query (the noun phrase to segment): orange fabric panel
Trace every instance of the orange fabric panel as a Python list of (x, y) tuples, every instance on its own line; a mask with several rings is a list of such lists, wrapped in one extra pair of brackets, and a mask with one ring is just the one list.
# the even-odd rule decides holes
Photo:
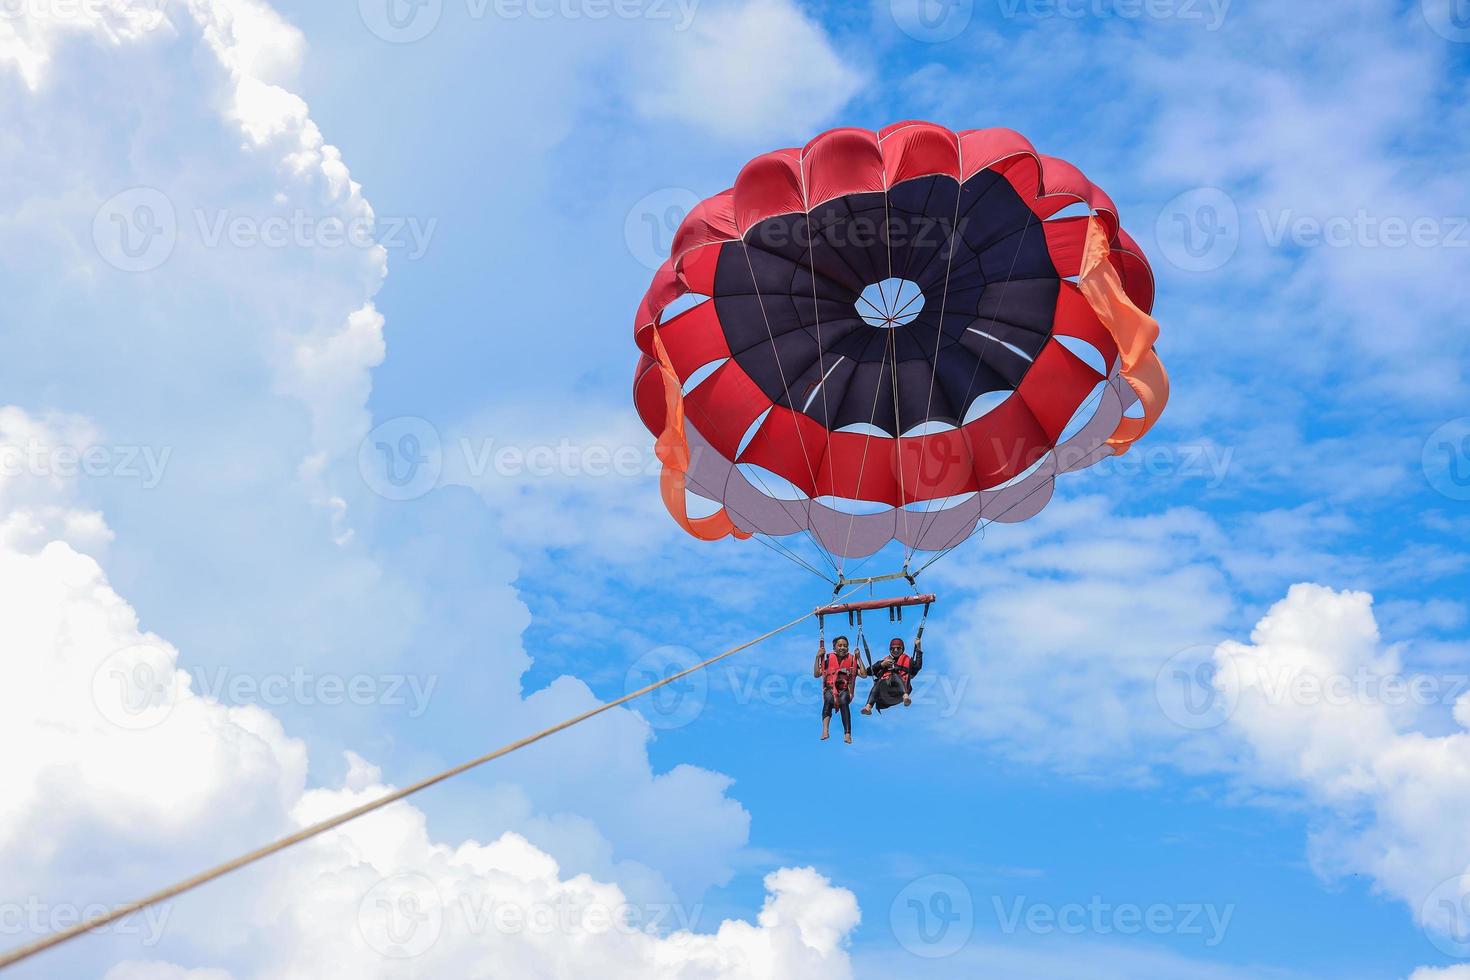
[(1168, 399), (1170, 390), (1168, 376), (1161, 361), (1154, 352), (1149, 351), (1133, 372), (1124, 374), (1125, 379), (1138, 395), (1143, 405), (1145, 414), (1143, 418), (1124, 417), (1109, 442), (1120, 455), (1152, 428)]
[(1125, 290), (1117, 269), (1110, 260), (1111, 247), (1102, 225), (1095, 220), (1090, 224), (1078, 285), (1100, 320), (1117, 342), (1122, 361), (1122, 374), (1141, 399), (1144, 418), (1124, 418), (1109, 441), (1119, 455), (1124, 453), (1156, 423), (1167, 403), (1169, 392), (1168, 378), (1161, 362), (1153, 350), (1160, 328), (1156, 320), (1135, 305)]
[(714, 514), (701, 518), (692, 518), (688, 513), (686, 503), (687, 474), (690, 462), (690, 451), (684, 428), (684, 408), (681, 384), (657, 331), (652, 334), (653, 345), (663, 378), (666, 410), (665, 425), (656, 442), (656, 453), (663, 466), (660, 482), (661, 495), (670, 514), (688, 533), (699, 540), (714, 541), (730, 536), (743, 539), (751, 535), (736, 528), (723, 507)]

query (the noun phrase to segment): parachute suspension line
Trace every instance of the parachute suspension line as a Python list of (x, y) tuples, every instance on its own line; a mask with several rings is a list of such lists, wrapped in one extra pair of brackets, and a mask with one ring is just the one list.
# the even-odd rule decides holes
[[(904, 536), (908, 536), (908, 511), (904, 505), (907, 494), (904, 485), (902, 448), (903, 426), (900, 414), (898, 379), (899, 364), (895, 328), (888, 331), (888, 350), (892, 355), (890, 373), (894, 412), (895, 443), (894, 448), (894, 463), (897, 469), (900, 486), (900, 499), (898, 509), (904, 522)], [(891, 185), (888, 178), (886, 157), (883, 161), (884, 199), (885, 219), (883, 233), (886, 244), (888, 282), (894, 279), (893, 261), (893, 234), (891, 214)], [(892, 307), (883, 294), (882, 284), (880, 284), (880, 295), (887, 309)], [(895, 535), (897, 532), (897, 516), (895, 522)], [(906, 553), (905, 566), (909, 559)], [(899, 296), (896, 291), (895, 302)]]
[(225, 863), (174, 884), (141, 899), (88, 918), (77, 924), (0, 955), (0, 969), (12, 966), (87, 933), (174, 898), (210, 882), (402, 800), (426, 789), (526, 747), (632, 701), (787, 631), (816, 615), (813, 611), (682, 671), (476, 758), (397, 790), (377, 799), (312, 825)]
[[(780, 544), (774, 536), (753, 532), (752, 537), (794, 563), (811, 572), (818, 577), (830, 583), (834, 582), (833, 578), (799, 556), (795, 551), (784, 545)], [(718, 421), (710, 417), (704, 409), (696, 404), (695, 407), (704, 421), (713, 431), (728, 435)], [(753, 474), (757, 482), (769, 498), (781, 500), (771, 489), (764, 477), (757, 470)], [(756, 523), (727, 503), (722, 495), (721, 505), (752, 527), (757, 527)], [(817, 547), (818, 552), (826, 559), (829, 567), (840, 576), (835, 564), (808, 530), (807, 534)], [(685, 406), (687, 411), (690, 404), (686, 401)]]
[[(828, 574), (804, 559), (795, 551), (781, 544), (777, 538), (760, 533), (753, 533), (752, 538), (758, 541), (766, 547), (803, 568), (814, 575), (830, 583), (835, 582)], [(740, 516), (737, 511), (735, 516)]]
[[(955, 237), (958, 233), (960, 205), (962, 197), (963, 181), (957, 176), (955, 205), (946, 254), (946, 268), (933, 358), (931, 364), (932, 368), (925, 414), (926, 419), (931, 418), (934, 392), (939, 371), (939, 359), (944, 330), (945, 316), (947, 308), (947, 296), (951, 278), (955, 248)], [(918, 549), (917, 542), (921, 541), (928, 527), (932, 525), (931, 515), (939, 510), (937, 499), (926, 502), (920, 521), (918, 537), (914, 539), (916, 544), (906, 550), (906, 564)], [(957, 147), (958, 159), (958, 173), (963, 176), (963, 147), (960, 143)], [(923, 458), (921, 452), (916, 470), (921, 480), (923, 472)], [(963, 424), (963, 415), (958, 420), (957, 428)]]
[[(875, 385), (874, 398), (864, 442), (855, 494), (860, 491), (865, 471), (869, 448), (875, 423), (881, 385)], [(885, 162), (884, 179), (885, 225), (883, 230), (887, 245), (888, 278), (892, 280), (892, 240), (889, 217), (889, 192)], [(852, 534), (858, 514), (854, 513), (850, 516), (841, 563), (838, 570), (839, 579), (846, 579), (846, 554), (850, 547)], [(889, 330), (889, 343), (885, 348), (879, 371), (881, 375), (890, 350), (895, 351), (895, 359), (892, 370), (896, 379), (896, 347), (891, 343), (893, 330)], [(878, 283), (879, 295), (885, 306), (889, 308), (883, 283)], [(901, 430), (897, 433), (901, 439)]]
[[(975, 528), (982, 536), (987, 528), (997, 522), (1012, 510), (1029, 500), (1033, 495), (1045, 488), (1054, 487), (1058, 474), (1053, 474), (1006, 508), (995, 515), (981, 518)], [(965, 540), (966, 532), (962, 530), (947, 541), (945, 546), (925, 562), (914, 574), (916, 576), (952, 551)], [(1084, 411), (1092, 404), (1100, 399), (1105, 391), (1109, 390), (1110, 386), (1102, 385), (1079, 407), (1078, 412)]]
[[(1000, 295), (996, 303), (996, 310), (1003, 310), (1005, 296), (1021, 253), (1031, 223), (1029, 218), (1022, 227), (1007, 275), (1001, 285)], [(984, 363), (984, 359), (993, 338), (987, 333), (982, 342), (980, 351), (977, 355), (971, 377), (965, 389), (967, 393), (972, 390), (980, 368)], [(921, 571), (950, 550), (976, 530), (974, 528), (957, 532), (940, 552), (922, 566)], [(975, 461), (973, 451), (969, 446), (968, 440), (962, 438), (959, 443), (964, 445), (970, 460), (970, 465), (973, 472)], [(924, 528), (921, 524), (921, 536), (924, 532)], [(937, 520), (937, 511), (932, 520)], [(1028, 493), (1024, 499), (1030, 498)]]
[[(882, 385), (875, 385), (873, 402), (867, 429), (864, 439), (855, 494), (860, 492), (868, 458), (868, 450), (871, 442)], [(852, 534), (858, 514), (852, 513), (850, 518), (842, 553), (841, 563), (838, 569), (839, 580), (846, 579), (846, 555), (850, 547)], [(881, 374), (888, 357), (888, 349), (885, 347), (879, 370)], [(863, 565), (869, 559), (864, 559)]]
[[(764, 303), (744, 234), (740, 234), (740, 241), (757, 301), (776, 362), (786, 401), (794, 412), (796, 409), (779, 351)], [(841, 572), (837, 565), (822, 547), (811, 528), (811, 514), (812, 500), (808, 496), (803, 505), (806, 518), (804, 532), (809, 538), (840, 578)], [(814, 488), (818, 481), (800, 424), (796, 428), (798, 439)]]
[[(900, 492), (899, 513), (903, 515), (905, 537), (909, 536), (908, 518), (910, 513), (905, 505), (907, 496), (901, 445), (903, 427), (900, 416), (900, 405), (897, 373), (898, 361), (897, 343), (894, 331), (890, 330), (888, 340), (889, 351), (892, 355), (891, 384), (895, 421), (895, 429), (898, 434), (895, 443), (895, 467), (899, 476)], [(911, 553), (906, 543), (904, 563), (906, 568)], [(894, 530), (897, 531), (897, 521)]]
[[(809, 198), (807, 194), (807, 184), (804, 166), (800, 167), (804, 215), (808, 245), (808, 270), (812, 283), (813, 312), (817, 339), (819, 379), (817, 385), (821, 392), (823, 412), (823, 425), (827, 441), (823, 456), (828, 465), (830, 484), (835, 487), (835, 465), (831, 455), (832, 422), (826, 388), (827, 370), (825, 364), (825, 350), (822, 338), (816, 270)], [(840, 581), (842, 573), (839, 565), (837, 572)]]
[[(752, 531), (752, 537), (763, 545), (827, 582), (836, 584), (833, 578), (801, 557), (797, 552), (782, 544), (775, 537)], [(726, 509), (752, 527), (758, 525), (722, 499), (721, 504)], [(717, 421), (710, 419), (707, 412), (696, 406), (701, 415), (714, 431), (724, 431)], [(757, 471), (754, 475), (767, 495), (778, 500), (764, 479)]]

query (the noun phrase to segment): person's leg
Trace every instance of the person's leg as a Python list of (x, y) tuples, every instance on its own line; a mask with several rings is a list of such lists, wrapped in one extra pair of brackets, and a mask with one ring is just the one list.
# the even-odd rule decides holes
[(870, 687), (870, 692), (865, 705), (860, 712), (865, 715), (871, 715), (875, 703), (878, 695), (879, 683), (876, 679)]
[(851, 735), (852, 727), (850, 706), (851, 702), (851, 691), (842, 692), (840, 703), (840, 713), (845, 735), (845, 741), (851, 743)]
[(834, 703), (831, 688), (824, 686), (823, 693), (822, 728), (821, 739), (825, 740), (829, 738), (831, 717), (834, 709)]

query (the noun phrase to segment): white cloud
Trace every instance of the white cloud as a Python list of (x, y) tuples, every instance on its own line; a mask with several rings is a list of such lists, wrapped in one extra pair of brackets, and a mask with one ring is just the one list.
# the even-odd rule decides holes
[(637, 53), (645, 84), (634, 97), (638, 108), (651, 117), (673, 119), (727, 137), (745, 139), (806, 139), (856, 94), (862, 83), (861, 73), (846, 63), (820, 25), (809, 18), (790, 0), (737, 0), (733, 4), (701, 5), (688, 32), (671, 32), (657, 39), (660, 54)]
[[(147, 881), (181, 874), (387, 793), (378, 768), (350, 753), (344, 788), (306, 790), (307, 751), (266, 709), (227, 706), (196, 692), (174, 646), (140, 629), (136, 613), (110, 586), (99, 564), (58, 540), (30, 553), (0, 543), (0, 617), (5, 684), (0, 686), (0, 743), (25, 749), (0, 754), (0, 868), (13, 895), (31, 894), (38, 909), (80, 908), (101, 897), (141, 888), (138, 869), (148, 867)], [(402, 956), (411, 951), (416, 968), (442, 975), (475, 975), (491, 969), (522, 975), (641, 977), (848, 976), (846, 940), (858, 920), (856, 900), (809, 869), (784, 869), (767, 876), (768, 898), (756, 922), (705, 923), (697, 900), (648, 899), (583, 874), (564, 875), (557, 861), (519, 834), (505, 833), (492, 843), (432, 841), (424, 811), (403, 802), (325, 836), (223, 885), (161, 908), (157, 932), (144, 937), (148, 951), (185, 948), (206, 959), (228, 961), (230, 972), (188, 970), (160, 962), (128, 961), (108, 972), (108, 980), (221, 980), (226, 977), (306, 978), (402, 976)], [(608, 816), (656, 827), (688, 812), (681, 830), (717, 853), (723, 828), (745, 826), (719, 814), (726, 781), (688, 766), (655, 777), (641, 756), (641, 737), (608, 739), (618, 724), (571, 739), (590, 749), (589, 738), (612, 745), (621, 765), (584, 751), (603, 776), (562, 765), (559, 780), (603, 779), (636, 790)], [(556, 720), (587, 701), (586, 690), (560, 683), (530, 699), (525, 719)], [(396, 919), (409, 893), (422, 898), (431, 920)], [(118, 931), (108, 949), (137, 953), (137, 933)], [(621, 711), (608, 720), (639, 732), (642, 723)], [(37, 428), (12, 409), (6, 417), (13, 430)], [(74, 963), (92, 961), (87, 938), (77, 944)], [(49, 912), (26, 926), (56, 924)]]
[(12, 0), (0, 21), (0, 67), (11, 64), (31, 89), (37, 88), (43, 81), (56, 49), (72, 34), (96, 34), (114, 44), (137, 42), (155, 31), (168, 30), (170, 26), (162, 10), (167, 0), (96, 0), (72, 3), (48, 3), (35, 0)]
[(1296, 789), (1320, 809), (1323, 818), (1311, 836), (1311, 855), (1322, 874), (1367, 873), (1389, 894), (1404, 901), (1428, 928), (1458, 933), (1464, 926), (1429, 897), (1470, 871), (1470, 834), (1463, 817), (1470, 809), (1470, 714), (1463, 699), (1453, 710), (1458, 726), (1443, 735), (1426, 734), (1429, 725), (1444, 726), (1447, 706), (1395, 684), (1403, 675), (1401, 650), (1380, 640), (1370, 595), (1299, 584), (1258, 623), (1248, 644), (1226, 642), (1217, 649), (1217, 688), (1235, 703), (1230, 725), (1253, 749), (1255, 777), (1267, 785)]
[(1470, 965), (1455, 965), (1450, 967), (1440, 968), (1434, 968), (1426, 967), (1415, 970), (1408, 980), (1470, 980)]
[(190, 970), (162, 962), (124, 962), (111, 969), (103, 980), (231, 980), (231, 976), (278, 980), (386, 980), (407, 975), (604, 977), (615, 980), (740, 980), (821, 975), (840, 980), (853, 976), (844, 945), (860, 919), (855, 898), (809, 868), (785, 868), (765, 876), (766, 900), (755, 922), (725, 920), (712, 930), (698, 929), (702, 909), (634, 905), (615, 887), (584, 877), (562, 878), (554, 861), (518, 836), (507, 835), (489, 844), (466, 843), (454, 849), (429, 844), (409, 823), (385, 841), (401, 848), (386, 859), (395, 870), (388, 874), (356, 853), (364, 830), (317, 847), (272, 887), (291, 890), (288, 907), (260, 936), (268, 948), (258, 972)]
[(0, 546), (0, 603), (6, 683), (0, 687), (0, 741), (27, 750), (4, 752), (0, 773), (8, 789), (0, 806), (0, 863), (8, 883), (20, 891), (54, 889), (69, 895), (78, 875), (64, 854), (110, 847), (133, 856), (185, 853), (197, 860), (221, 847), (241, 847), (285, 826), (282, 807), (301, 793), (306, 771), (305, 746), (287, 737), (276, 719), (257, 707), (227, 707), (192, 693), (188, 676), (177, 669), (177, 651), (164, 641), (139, 629), (136, 614), (109, 586), (97, 562), (58, 540), (29, 555)]
[[(563, 677), (526, 697), (520, 679), (530, 663), (517, 635), (528, 615), (511, 586), (517, 570), (482, 506), (449, 492), (387, 515), (358, 474), (354, 449), (366, 428), (370, 370), (384, 355), (383, 320), (371, 302), (385, 269), (383, 250), (292, 240), (280, 248), (209, 237), (237, 218), (256, 228), (274, 219), (353, 222), (372, 211), (299, 97), (282, 87), (302, 54), (301, 36), (260, 3), (195, 0), (145, 47), (85, 23), (61, 39), (23, 18), (7, 21), (50, 68), (22, 81), (0, 64), (7, 131), (25, 138), (0, 139), (0, 209), (15, 217), (0, 227), (0, 249), (15, 259), (0, 272), (17, 324), (66, 322), (72, 342), (42, 343), (52, 332), (0, 330), (0, 362), (26, 364), (5, 395), (20, 404), (58, 406), (68, 414), (7, 411), (0, 420), (6, 439), (90, 445), (99, 440), (87, 418), (105, 419), (109, 435), (172, 457), (157, 486), (109, 478), (0, 478), (0, 536), (11, 603), (29, 602), (0, 639), (6, 658), (30, 655), (6, 699), (24, 699), (5, 734), (27, 744), (60, 725), (55, 754), (4, 760), (18, 790), (7, 802), (1, 877), (66, 897), (127, 894), (169, 872), (184, 873), (271, 833), (285, 818), (282, 802), (305, 777), (306, 755), (354, 746), (391, 771), (419, 772), (586, 710), (600, 700), (583, 681)], [(498, 782), (436, 807), (435, 819), (467, 836), (516, 829), (558, 860), (568, 875), (596, 872), (641, 901), (701, 892), (730, 878), (751, 821), (723, 775), (688, 766), (658, 772), (648, 759), (649, 726), (627, 711), (499, 767)], [(442, 680), (427, 740), (383, 705), (335, 710), (293, 701), (262, 711), (198, 694), (217, 670), (254, 680), (300, 670), (322, 678), (384, 673)], [(133, 187), (162, 193), (177, 218), (177, 242), (154, 268), (115, 269), (93, 238), (140, 215), (98, 213), (106, 200)], [(140, 683), (138, 710), (150, 719), (155, 686), (179, 700), (151, 729), (109, 731), (91, 691), (100, 669), (103, 682)], [(38, 848), (26, 851), (11, 836), (55, 795), (57, 817)], [(100, 858), (76, 874), (47, 862), (81, 837)], [(189, 784), (152, 787), (169, 773), (143, 765), (148, 757), (194, 777)], [(91, 559), (111, 537), (102, 510), (121, 528), (105, 567)], [(194, 819), (227, 802), (234, 806), (216, 828)], [(206, 892), (177, 916), (228, 904)], [(233, 924), (219, 942), (245, 942)], [(75, 798), (55, 788), (74, 775)], [(55, 683), (39, 698), (26, 685)], [(114, 761), (132, 745), (147, 752)], [(95, 100), (70, 98), (83, 85)]]
[(1174, 654), (1216, 640), (1238, 611), (1229, 576), (1219, 562), (1226, 535), (1212, 519), (1196, 511), (1180, 508), (1149, 517), (1124, 517), (1103, 498), (1085, 497), (1053, 503), (1045, 521), (1014, 527), (995, 527), (930, 570), (928, 582), (944, 597), (937, 611), (943, 617), (927, 637), (948, 678), (964, 685), (940, 731), (991, 741), (1017, 759), (1083, 775), (1102, 770), (1111, 777), (1145, 775), (1156, 762), (1178, 757), (1184, 732), (1161, 711), (1155, 696), (1156, 677)]
[(112, 454), (99, 444), (99, 434), (83, 418), (54, 414), (37, 419), (15, 407), (0, 405), (0, 543), (16, 550), (33, 551), (54, 540), (63, 540), (82, 551), (99, 555), (113, 536), (99, 512), (75, 506), (74, 479), (85, 465), (116, 466)]
[(171, 964), (155, 961), (127, 961), (114, 966), (104, 975), (103, 980), (233, 980), (231, 974), (224, 970), (210, 969), (187, 969)]

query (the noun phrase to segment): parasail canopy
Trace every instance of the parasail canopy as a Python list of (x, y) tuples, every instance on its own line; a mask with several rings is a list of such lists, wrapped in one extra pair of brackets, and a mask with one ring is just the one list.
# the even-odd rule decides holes
[[(687, 214), (637, 313), (634, 338), (641, 353), (633, 387), (637, 411), (658, 442), (664, 500), (675, 520), (697, 538), (808, 535), (824, 555), (842, 559), (871, 555), (895, 539), (914, 552), (946, 552), (988, 523), (1025, 521), (1046, 507), (1058, 476), (1125, 451), (1154, 425), (1168, 398), (1168, 378), (1153, 348), (1160, 328), (1151, 317), (1155, 286), (1147, 258), (1121, 227), (1113, 201), (1070, 163), (1039, 154), (1023, 136), (1008, 129), (953, 131), (911, 120), (874, 131), (846, 127), (823, 133), (803, 147), (759, 155), (741, 170), (732, 187), (702, 202)], [(690, 496), (708, 501), (702, 517), (691, 512)]]

